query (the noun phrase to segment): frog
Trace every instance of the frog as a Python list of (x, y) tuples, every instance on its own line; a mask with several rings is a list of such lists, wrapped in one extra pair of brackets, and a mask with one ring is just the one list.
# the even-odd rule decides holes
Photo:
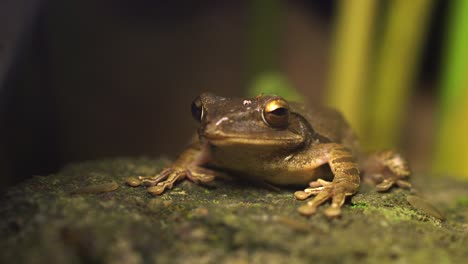
[(400, 154), (393, 150), (385, 150), (367, 154), (362, 151), (358, 139), (350, 126), (339, 111), (325, 106), (289, 102), (281, 96), (273, 95), (262, 95), (252, 98), (228, 98), (209, 93), (203, 93), (194, 99), (191, 105), (192, 116), (199, 124), (196, 135), (188, 146), (173, 163), (154, 176), (129, 177), (125, 182), (133, 188), (144, 184), (151, 195), (160, 195), (168, 189), (172, 189), (175, 183), (186, 179), (198, 184), (208, 184), (218, 177), (222, 177), (227, 173), (231, 175), (241, 175), (240, 180), (250, 180), (274, 186), (302, 186), (299, 191), (294, 192), (294, 197), (299, 200), (309, 200), (297, 208), (298, 212), (305, 216), (315, 215), (319, 206), (330, 200), (330, 205), (323, 211), (326, 217), (333, 218), (341, 215), (346, 198), (357, 193), (362, 180), (375, 185), (377, 191), (388, 191), (393, 185), (409, 189), (411, 185), (407, 178), (410, 174), (408, 163)]

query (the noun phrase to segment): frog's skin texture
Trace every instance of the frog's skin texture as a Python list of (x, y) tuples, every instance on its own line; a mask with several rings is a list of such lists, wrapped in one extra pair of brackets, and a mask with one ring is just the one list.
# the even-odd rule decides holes
[(151, 194), (158, 195), (173, 187), (174, 183), (186, 178), (196, 183), (207, 183), (226, 172), (232, 175), (243, 175), (252, 181), (263, 182), (274, 185), (291, 185), (308, 186), (303, 190), (295, 192), (296, 199), (304, 200), (313, 195), (316, 196), (298, 209), (300, 213), (307, 216), (315, 213), (318, 206), (331, 198), (331, 204), (325, 211), (325, 215), (329, 217), (339, 216), (346, 197), (356, 193), (360, 184), (360, 169), (366, 170), (365, 180), (376, 185), (378, 191), (386, 191), (395, 184), (401, 187), (411, 187), (404, 179), (410, 174), (406, 161), (398, 154), (392, 151), (382, 151), (366, 157), (360, 153), (358, 143), (353, 133), (341, 114), (334, 110), (321, 107), (306, 107), (305, 105), (287, 101), (277, 96), (259, 96), (255, 98), (225, 98), (210, 94), (202, 94), (193, 101), (192, 114), (200, 124), (198, 135), (176, 161), (156, 176), (150, 177), (129, 178), (126, 183), (132, 186), (146, 185)]

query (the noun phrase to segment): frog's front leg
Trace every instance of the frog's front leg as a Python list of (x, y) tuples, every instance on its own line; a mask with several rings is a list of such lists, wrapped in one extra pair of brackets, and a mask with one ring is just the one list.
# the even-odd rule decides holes
[(301, 201), (312, 195), (316, 195), (313, 199), (306, 204), (298, 208), (300, 213), (307, 216), (313, 215), (316, 211), (317, 207), (329, 199), (332, 199), (332, 203), (325, 211), (325, 215), (329, 217), (335, 217), (341, 215), (341, 209), (346, 197), (356, 193), (360, 184), (360, 180), (358, 166), (351, 152), (342, 145), (333, 143), (319, 145), (313, 150), (319, 153), (320, 157), (312, 162), (311, 166), (317, 168), (328, 163), (334, 177), (331, 182), (319, 179), (310, 183), (310, 188), (307, 188), (303, 191), (299, 191), (295, 193), (295, 197)]
[(127, 184), (133, 187), (141, 185), (150, 186), (146, 189), (150, 194), (157, 195), (162, 194), (167, 189), (171, 189), (176, 182), (186, 178), (196, 183), (207, 183), (213, 181), (216, 175), (215, 171), (200, 167), (205, 161), (205, 155), (198, 142), (195, 142), (179, 155), (179, 157), (170, 166), (164, 169), (158, 174), (154, 176), (139, 176), (137, 179), (132, 177), (127, 179)]

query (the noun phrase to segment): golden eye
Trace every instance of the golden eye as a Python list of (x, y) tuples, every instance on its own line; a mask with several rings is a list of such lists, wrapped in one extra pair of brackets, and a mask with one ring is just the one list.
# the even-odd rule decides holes
[(267, 102), (264, 108), (263, 113), (263, 118), (266, 123), (270, 126), (274, 128), (283, 128), (289, 125), (289, 105), (284, 99), (280, 98), (276, 98)]
[(203, 108), (203, 104), (199, 96), (198, 95), (193, 101), (191, 105), (191, 111), (193, 118), (199, 122), (202, 120), (204, 112)]

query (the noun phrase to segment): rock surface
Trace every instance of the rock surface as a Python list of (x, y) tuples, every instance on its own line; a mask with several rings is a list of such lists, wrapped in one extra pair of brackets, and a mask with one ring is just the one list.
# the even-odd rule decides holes
[(156, 198), (145, 192), (144, 187), (132, 188), (124, 184), (125, 178), (140, 175), (153, 175), (164, 165), (165, 160), (136, 159), (119, 159), (96, 161), (69, 165), (57, 174), (46, 176), (37, 176), (7, 191), (0, 200), (0, 249), (0, 263), (378, 263), (468, 263), (468, 183), (420, 176), (412, 179), (419, 193), (396, 189), (384, 194), (375, 192), (371, 187), (363, 186), (358, 194), (346, 201), (342, 218), (330, 220), (323, 217), (323, 206), (315, 217), (306, 218), (299, 215), (295, 209), (303, 202), (293, 199), (294, 189), (269, 190), (252, 184), (218, 179), (214, 185), (205, 187), (186, 182), (179, 183), (174, 189)]

